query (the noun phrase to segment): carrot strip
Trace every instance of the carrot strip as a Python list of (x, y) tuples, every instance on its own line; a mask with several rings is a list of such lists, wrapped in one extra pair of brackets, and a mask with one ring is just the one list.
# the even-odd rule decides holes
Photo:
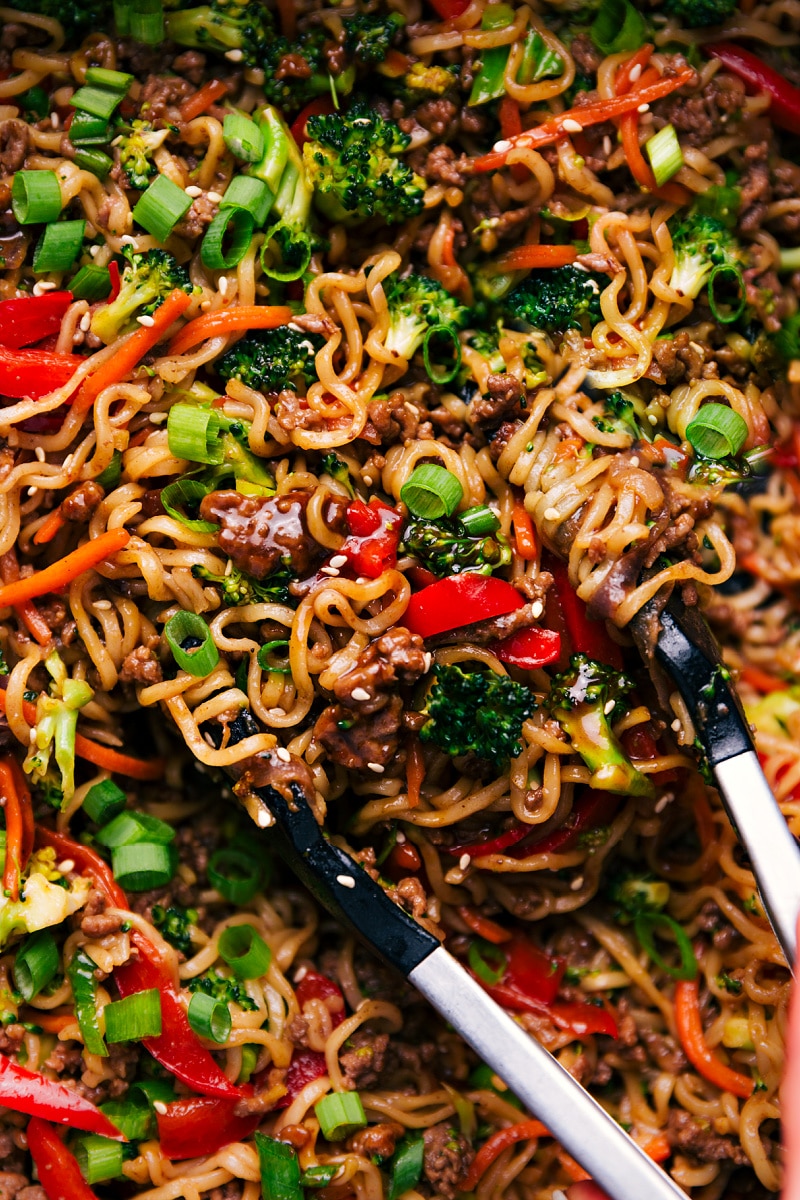
[[(669, 182), (659, 187), (651, 167), (643, 155), (639, 141), (639, 114), (637, 110), (624, 115), (619, 121), (619, 126), (625, 158), (632, 175), (643, 189), (666, 201), (680, 205), (686, 203), (690, 198), (690, 191), (681, 185)], [(638, 81), (640, 88), (649, 86), (660, 79), (658, 71), (651, 66), (640, 77)], [(622, 79), (623, 74), (621, 70), (617, 75), (616, 88), (617, 96), (626, 93), (631, 87), (628, 71)]]
[(466, 1175), (459, 1184), (459, 1190), (463, 1192), (472, 1192), (485, 1172), (505, 1149), (519, 1141), (551, 1136), (544, 1125), (539, 1120), (531, 1119), (515, 1125), (499, 1130), (488, 1139), (477, 1153)]
[(51, 511), (37, 530), (33, 537), (33, 542), (38, 545), (47, 544), (52, 540), (66, 523), (61, 511), (60, 505)]
[(554, 456), (554, 460), (559, 462), (568, 458), (577, 457), (581, 452), (585, 445), (583, 439), (575, 437), (570, 437), (561, 441), (556, 449)]
[(74, 402), (80, 413), (88, 410), (103, 389), (120, 381), (132, 372), (143, 356), (161, 341), (169, 328), (186, 310), (191, 302), (191, 297), (179, 289), (170, 293), (153, 315), (153, 325), (139, 328), (120, 347), (116, 354), (104, 362), (83, 384)]
[(577, 257), (577, 249), (571, 245), (556, 245), (530, 244), (517, 247), (508, 251), (496, 260), (495, 267), (500, 274), (509, 271), (561, 267), (573, 263)]
[(512, 518), (516, 549), (520, 557), (527, 561), (535, 560), (537, 556), (537, 546), (536, 537), (531, 518), (526, 509), (522, 497), (517, 497), (514, 504)]
[(659, 1163), (664, 1161), (670, 1157), (672, 1153), (672, 1148), (665, 1134), (659, 1132), (646, 1142), (642, 1148), (647, 1155), (654, 1161)]
[(285, 306), (244, 305), (238, 307), (201, 315), (190, 322), (179, 331), (169, 344), (168, 352), (171, 356), (181, 354), (200, 342), (212, 337), (250, 329), (271, 329), (287, 324), (293, 317), (291, 309)]
[(127, 530), (120, 528), (107, 531), (95, 540), (87, 542), (66, 556), (32, 575), (0, 587), (0, 607), (14, 606), (39, 596), (64, 589), (77, 577), (125, 547), (131, 538)]
[(557, 1157), (558, 1161), (566, 1173), (575, 1184), (581, 1182), (591, 1179), (590, 1175), (580, 1165), (577, 1161), (562, 1148), (557, 1151)]
[(745, 1099), (749, 1098), (754, 1088), (753, 1080), (725, 1065), (714, 1055), (705, 1040), (702, 1027), (697, 980), (682, 980), (675, 985), (675, 1019), (680, 1042), (689, 1061), (702, 1076), (721, 1090)]
[(673, 76), (660, 78), (656, 83), (609, 100), (603, 100), (581, 108), (573, 108), (552, 117), (540, 126), (524, 132), (512, 140), (508, 149), (489, 153), (469, 161), (469, 169), (475, 172), (485, 172), (499, 169), (506, 164), (509, 152), (516, 146), (536, 149), (553, 143), (567, 136), (571, 129), (564, 129), (564, 122), (576, 122), (585, 127), (622, 116), (628, 112), (635, 111), (642, 103), (650, 103), (672, 93), (695, 78), (695, 71), (687, 66)]
[(771, 674), (756, 666), (748, 665), (741, 670), (741, 679), (762, 694), (768, 694), (778, 691), (787, 690), (788, 682)]
[(414, 734), (408, 738), (406, 751), (407, 789), (407, 804), (410, 809), (418, 806), (420, 802), (420, 789), (425, 777), (425, 766), (419, 738)]
[(228, 84), (216, 79), (212, 79), (191, 96), (187, 98), (180, 107), (179, 111), (182, 120), (187, 122), (202, 114), (213, 104), (228, 93)]
[(52, 638), (52, 634), (44, 619), (32, 601), (26, 601), (15, 606), (15, 611), (29, 632), (40, 645), (48, 645)]
[(76, 1017), (74, 1013), (68, 1010), (58, 1010), (44, 1011), (33, 1008), (25, 1007), (20, 1014), (20, 1022), (35, 1024), (48, 1033), (58, 1035), (68, 1026), (76, 1024)]
[[(501, 135), (504, 140), (510, 140), (522, 133), (522, 123), (519, 103), (513, 97), (505, 95), (498, 106), (498, 115), (500, 123)], [(511, 166), (511, 174), (517, 182), (524, 182), (530, 173), (523, 163), (516, 163)]]
[(463, 921), (476, 935), (493, 944), (501, 944), (512, 939), (512, 934), (497, 923), (485, 917), (476, 909), (466, 905), (458, 906), (457, 912)]
[(6, 850), (2, 881), (4, 893), (15, 901), (19, 898), (19, 875), (25, 868), (33, 846), (33, 834), (34, 830), (31, 799), (24, 775), (12, 755), (6, 755), (0, 762), (0, 793), (5, 817), (6, 835)]
[(615, 94), (619, 96), (628, 92), (634, 84), (631, 75), (637, 66), (642, 67), (638, 81), (641, 87), (641, 75), (648, 63), (654, 51), (654, 45), (649, 43), (639, 48), (631, 57), (621, 64), (615, 75)]

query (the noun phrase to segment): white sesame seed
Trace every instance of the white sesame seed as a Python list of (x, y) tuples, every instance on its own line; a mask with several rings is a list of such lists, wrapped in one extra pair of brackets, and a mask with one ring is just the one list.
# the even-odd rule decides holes
[(50, 117), (51, 123), (53, 129), (58, 129), (59, 123), (60, 118), (58, 112), (52, 112)]
[(260, 808), (257, 814), (256, 821), (257, 825), (261, 828), (267, 828), (274, 824), (274, 819), (270, 811), (266, 808)]
[(34, 496), (39, 492), (39, 488), (35, 486), (28, 487), (27, 494), (30, 497)]
[(74, 861), (70, 859), (66, 859), (57, 865), (57, 870), (63, 874), (67, 874), (73, 870), (74, 870), (75, 865)]
[(82, 317), (79, 324), (79, 328), (84, 332), (88, 332), (91, 324), (91, 315), (87, 312)]
[(37, 446), (35, 449), (35, 453), (36, 457), (39, 462), (44, 462), (46, 457), (43, 447)]
[(56, 287), (56, 284), (50, 281), (46, 281), (42, 280), (37, 282), (32, 289), (34, 296), (40, 296)]
[(642, 73), (642, 64), (638, 63), (629, 71), (629, 78), (632, 83), (635, 83), (640, 77)]
[(137, 320), (141, 325), (149, 328), (155, 326), (155, 321), (153, 317), (149, 315), (145, 314), (137, 317)]
[(155, 425), (159, 425), (163, 423), (167, 420), (168, 414), (164, 412), (155, 412), (150, 414), (149, 415), (149, 422)]
[(287, 763), (291, 761), (291, 756), (288, 750), (283, 747), (278, 747), (276, 750), (276, 756), (282, 761)]
[(504, 153), (508, 151), (512, 148), (512, 143), (508, 140), (500, 140), (494, 144), (493, 149), (495, 153)]
[(243, 50), (236, 48), (238, 49), (232, 49), (226, 52), (224, 56), (231, 62), (238, 63), (242, 61), (244, 57)]
[(127, 244), (134, 245), (137, 240), (132, 235), (126, 234), (120, 238), (120, 244), (123, 245)]
[(380, 774), (384, 773), (385, 768), (380, 764), (372, 762), (368, 762), (367, 767), (376, 774)]
[(555, 521), (559, 519), (560, 515), (559, 510), (553, 507), (549, 507), (551, 508), (546, 509), (543, 515), (545, 520), (550, 521)]
[(614, 710), (616, 701), (612, 700), (608, 700), (603, 709), (605, 715), (609, 715)]
[(372, 486), (373, 482), (372, 477), (364, 475), (362, 478), (363, 483), (368, 487)]
[(96, 257), (99, 253), (101, 248), (99, 245), (94, 245), (90, 247), (89, 252), (92, 257)]
[(351, 694), (353, 700), (360, 701), (362, 702), (370, 700), (370, 694), (364, 687), (355, 687)]
[(211, 307), (211, 300), (205, 300), (201, 302), (200, 307), (201, 311), (208, 311)]
[(223, 195), (218, 192), (214, 191), (210, 191), (206, 194), (208, 199), (212, 204), (217, 204), (221, 203), (223, 199)]
[(275, 707), (267, 710), (267, 715), (274, 718), (279, 719), (285, 717), (285, 710), (279, 707)]
[(298, 983), (304, 979), (308, 973), (308, 968), (304, 966), (298, 968), (293, 977), (293, 982)]
[(337, 568), (330, 566), (325, 566), (320, 568), (320, 572), (327, 575), (331, 577), (335, 577), (339, 575), (339, 572)]
[(654, 808), (655, 813), (658, 814), (662, 812), (672, 800), (674, 797), (672, 793), (667, 793), (659, 799)]
[(583, 132), (583, 127), (580, 122), (572, 118), (568, 118), (562, 121), (562, 129), (567, 132), (574, 133), (579, 133)]
[(218, 283), (218, 289), (221, 295), (224, 296), (228, 293), (228, 281), (227, 277), (223, 275), (219, 278)]
[(630, 460), (631, 467), (637, 468), (640, 464), (640, 460), (638, 456), (633, 456)]
[(426, 673), (430, 671), (433, 660), (433, 656), (431, 652), (424, 652), (424, 668)]
[(536, 600), (534, 603), (531, 610), (531, 615), (535, 618), (533, 619), (538, 619), (543, 614), (544, 610), (544, 606), (541, 601)]
[(655, 414), (649, 413), (647, 417), (649, 423), (654, 426), (658, 424), (658, 420)]
[(110, 146), (115, 147), (121, 144), (123, 140), (123, 136), (120, 134), (111, 141)]
[(102, 599), (95, 601), (93, 607), (97, 610), (103, 611), (107, 611), (112, 608), (112, 604), (110, 600), (106, 599)]
[(459, 867), (462, 871), (466, 871), (469, 867), (471, 862), (471, 858), (469, 854), (465, 853), (460, 856), (459, 862)]
[(671, 728), (673, 732), (679, 732), (682, 728), (680, 720), (676, 717), (671, 724)]
[(576, 892), (580, 890), (584, 883), (584, 876), (577, 876), (571, 881), (570, 885), (570, 889)]
[(607, 134), (603, 139), (602, 147), (604, 152), (606, 156), (610, 155), (612, 151), (612, 144), (611, 139)]
[(200, 197), (202, 194), (202, 188), (196, 185), (190, 185), (185, 188), (185, 194), (193, 199)]
[(153, 1107), (156, 1112), (160, 1115), (164, 1115), (168, 1112), (167, 1106), (164, 1102), (156, 1099), (153, 1103)]
[(334, 556), (330, 560), (330, 566), (338, 569), (346, 565), (348, 561), (347, 555), (339, 554)]
[(31, 744), (35, 744), (37, 737), (37, 729), (34, 725), (29, 732), (29, 740)]
[(638, 106), (637, 112), (641, 114), (647, 113), (649, 110), (649, 104), (645, 103)]
[(336, 876), (336, 882), (340, 884), (340, 885), (349, 889), (354, 889), (356, 885), (354, 877), (343, 875), (344, 874)]
[(406, 836), (402, 830), (398, 830), (396, 834), (396, 840), (397, 844), (404, 844), (407, 840)]

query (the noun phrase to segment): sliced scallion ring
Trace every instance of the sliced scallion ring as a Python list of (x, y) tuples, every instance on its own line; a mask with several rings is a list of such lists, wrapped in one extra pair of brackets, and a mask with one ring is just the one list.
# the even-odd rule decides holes
[(100, 830), (95, 839), (102, 845), (110, 849), (114, 849), (120, 846), (146, 842), (168, 845), (175, 840), (175, 830), (171, 825), (147, 813), (131, 810), (126, 810), (121, 812)]
[(91, 262), (81, 267), (69, 283), (69, 289), (72, 293), (74, 299), (85, 299), (91, 303), (97, 301), (105, 299), (111, 291), (111, 280), (107, 267), (102, 267)]
[[(200, 615), (185, 610), (179, 610), (164, 625), (164, 634), (176, 662), (179, 667), (195, 677), (207, 676), (215, 667), (219, 659), (219, 653), (208, 626)], [(188, 648), (183, 644), (189, 639), (194, 645)]]
[(188, 1019), (192, 1028), (197, 1035), (220, 1044), (226, 1041), (231, 1032), (232, 1020), (229, 1007), (224, 1003), (200, 991), (193, 993), (188, 1010)]
[(131, 74), (100, 67), (92, 66), (86, 70), (86, 83), (92, 85), (110, 90), (125, 95), (133, 82), (135, 77)]
[(207, 870), (209, 880), (223, 898), (231, 903), (239, 905), (248, 903), (260, 888), (262, 874), (260, 864), (257, 859), (240, 850), (228, 847), (216, 850), (209, 860)]
[(99, 825), (105, 825), (119, 815), (126, 807), (126, 795), (113, 780), (107, 779), (93, 785), (86, 794), (82, 806), (82, 811), (93, 821)]
[(100, 179), (105, 179), (113, 165), (113, 160), (102, 151), (89, 147), (76, 149), (74, 160), (77, 166), (92, 173)]
[(104, 1136), (92, 1134), (83, 1134), (72, 1144), (72, 1149), (83, 1177), (87, 1184), (91, 1185), (118, 1177), (122, 1174), (123, 1150), (122, 1143)]
[(211, 269), (228, 269), (237, 265), (246, 254), (251, 242), (255, 225), (253, 216), (241, 208), (227, 207), (217, 212), (209, 225), (201, 245), (201, 258), (205, 266)]
[(174, 846), (161, 843), (139, 842), (116, 847), (112, 852), (112, 867), (115, 879), (125, 888), (132, 891), (145, 891), (164, 886), (173, 878), (177, 865), (177, 852)]
[(164, 175), (158, 175), (140, 197), (133, 211), (133, 219), (160, 242), (166, 242), (176, 224), (181, 220), (192, 205), (192, 198), (181, 188)]
[(100, 145), (105, 144), (111, 139), (111, 133), (108, 119), (94, 116), (86, 112), (76, 111), (68, 133), (68, 137), (74, 146)]
[[(423, 358), (426, 371), (430, 379), (435, 383), (441, 385), (452, 381), (457, 375), (461, 365), (462, 354), (461, 345), (457, 333), (452, 327), (442, 324), (432, 326), (426, 333), (423, 342)], [(432, 361), (432, 354), (437, 342), (449, 344), (453, 352), (453, 357), (450, 363), (437, 363)]]
[(358, 1129), (366, 1125), (367, 1121), (362, 1102), (358, 1092), (329, 1093), (314, 1105), (314, 1109), (323, 1135), (329, 1142), (342, 1140)]
[(163, 7), (162, 0), (133, 0), (130, 16), (130, 36), (134, 39), (148, 45), (159, 45), (164, 39), (165, 33)]
[(241, 161), (251, 163), (258, 162), (263, 156), (265, 145), (263, 133), (257, 124), (249, 117), (241, 113), (230, 113), (225, 116), (223, 124), (223, 139), (227, 147), (234, 156)]
[(508, 961), (505, 952), (498, 946), (479, 938), (470, 944), (468, 955), (468, 962), (475, 975), (485, 983), (492, 985), (499, 983), (505, 973)]
[(219, 527), (216, 523), (199, 518), (193, 518), (188, 515), (186, 510), (196, 508), (202, 500), (213, 489), (196, 479), (184, 477), (177, 479), (161, 490), (161, 503), (166, 513), (192, 531), (203, 533), (215, 533)]
[(16, 955), (13, 970), (15, 986), (25, 1001), (31, 1001), (57, 974), (59, 963), (59, 951), (50, 929), (44, 929), (28, 937)]
[(14, 217), (20, 225), (55, 222), (61, 212), (63, 204), (61, 189), (55, 172), (51, 170), (22, 170), (16, 172), (13, 179), (11, 204)]
[(220, 936), (218, 944), (219, 954), (239, 979), (248, 980), (262, 977), (269, 968), (272, 958), (270, 948), (251, 925), (243, 924), (227, 927)]
[(103, 1013), (106, 1029), (106, 1038), (109, 1043), (116, 1043), (126, 1041), (139, 1041), (146, 1037), (161, 1035), (162, 1021), (160, 991), (156, 988), (138, 992), (106, 1006)]
[(89, 85), (85, 85), (74, 93), (70, 102), (73, 107), (79, 110), (108, 121), (123, 98), (123, 93), (117, 90)]
[(296, 1152), (289, 1144), (279, 1141), (256, 1131), (254, 1138), (258, 1150), (261, 1179), (261, 1192), (264, 1200), (303, 1200), (303, 1193), (300, 1183), (300, 1169)]
[(58, 272), (68, 270), (80, 253), (85, 233), (86, 222), (82, 218), (77, 220), (59, 221), (47, 225), (34, 251), (33, 260), (33, 273)]
[(167, 426), (169, 452), (177, 458), (212, 465), (220, 465), (224, 459), (224, 448), (220, 439), (221, 425), (218, 413), (210, 408), (202, 408), (187, 404), (173, 404), (169, 412)]
[(459, 520), (471, 536), (485, 536), (496, 532), (500, 527), (500, 521), (497, 515), (486, 505), (474, 507), (459, 514)]
[(686, 427), (686, 437), (696, 452), (706, 458), (717, 459), (736, 456), (742, 448), (747, 438), (748, 428), (744, 419), (732, 409), (718, 403), (708, 403), (701, 406), (696, 416)]
[[(715, 265), (708, 278), (707, 287), (709, 306), (715, 319), (722, 324), (731, 324), (740, 318), (746, 306), (746, 289), (742, 273), (739, 267), (732, 263)], [(723, 305), (722, 297), (716, 289), (721, 286), (725, 290), (735, 290), (735, 299), (731, 305)]]
[[(662, 912), (642, 913), (635, 919), (634, 926), (637, 938), (654, 963), (673, 978), (679, 980), (692, 980), (697, 977), (698, 963), (689, 937), (677, 921)], [(654, 934), (660, 928), (671, 933), (680, 954), (681, 961), (678, 967), (670, 966), (656, 948)]]
[(628, 0), (603, 0), (589, 31), (592, 40), (603, 55), (638, 49), (647, 39), (647, 25), (645, 19)]
[(436, 464), (423, 464), (415, 469), (401, 489), (400, 497), (414, 516), (434, 519), (445, 515), (449, 516), (455, 511), (463, 496), (463, 488), (458, 478), (445, 468)]
[(657, 184), (661, 186), (674, 176), (684, 164), (684, 158), (675, 127), (669, 123), (655, 134), (646, 142), (645, 146)]
[(390, 1171), (389, 1200), (398, 1200), (401, 1195), (415, 1187), (421, 1177), (424, 1161), (424, 1140), (421, 1134), (410, 1134), (400, 1142), (391, 1160)]
[(260, 228), (266, 221), (274, 200), (274, 194), (263, 180), (242, 175), (235, 175), (225, 192), (219, 210), (226, 208), (241, 208), (252, 215), (255, 226)]

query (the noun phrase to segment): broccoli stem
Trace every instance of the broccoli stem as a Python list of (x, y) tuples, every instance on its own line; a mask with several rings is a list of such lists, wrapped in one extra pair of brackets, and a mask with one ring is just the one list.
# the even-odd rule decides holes
[(655, 795), (652, 783), (631, 763), (613, 732), (606, 716), (599, 704), (577, 704), (573, 709), (558, 709), (554, 714), (570, 739), (572, 746), (592, 772), (589, 784), (596, 789), (635, 796), (651, 797)]

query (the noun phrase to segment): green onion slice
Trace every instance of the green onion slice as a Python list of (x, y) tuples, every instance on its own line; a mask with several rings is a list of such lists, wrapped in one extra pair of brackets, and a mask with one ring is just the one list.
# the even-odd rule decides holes
[(243, 924), (226, 927), (219, 939), (218, 946), (220, 955), (238, 978), (245, 980), (259, 978), (263, 976), (269, 968), (272, 957), (270, 948), (251, 925)]
[(76, 111), (68, 133), (69, 138), (73, 145), (77, 146), (96, 145), (106, 144), (112, 137), (108, 120), (101, 117), (94, 116), (86, 112)]
[(201, 258), (205, 266), (211, 269), (227, 269), (236, 266), (246, 254), (252, 239), (255, 222), (251, 214), (237, 207), (228, 207), (218, 211), (209, 225), (201, 245)]
[(209, 880), (223, 898), (231, 903), (239, 905), (248, 903), (260, 888), (262, 874), (259, 862), (253, 857), (240, 850), (228, 847), (216, 850), (209, 860), (207, 870)]
[(126, 810), (120, 813), (100, 830), (96, 837), (97, 842), (111, 849), (126, 845), (132, 845), (142, 842), (148, 842), (167, 845), (174, 841), (176, 835), (173, 827), (165, 822), (144, 812)]
[(100, 825), (104, 825), (119, 815), (126, 808), (126, 795), (111, 779), (101, 781), (90, 788), (83, 801), (82, 810), (91, 820)]
[[(665, 914), (660, 913), (644, 913), (637, 917), (634, 923), (635, 934), (648, 955), (658, 967), (677, 980), (692, 980), (697, 977), (698, 963), (689, 937), (677, 921)], [(679, 968), (672, 966), (666, 962), (656, 947), (654, 935), (659, 928), (669, 931), (674, 937), (681, 959)]]
[(107, 121), (109, 121), (123, 97), (123, 93), (119, 91), (90, 85), (86, 85), (78, 89), (74, 94), (70, 102), (74, 108)]
[(187, 404), (173, 404), (169, 412), (167, 426), (169, 452), (177, 458), (212, 465), (220, 465), (224, 459), (224, 448), (220, 439), (221, 425), (218, 413), (210, 408), (202, 408)]
[(258, 125), (249, 117), (241, 113), (230, 113), (225, 116), (223, 124), (223, 139), (227, 147), (235, 157), (241, 161), (251, 163), (258, 162), (263, 155), (265, 147), (264, 137)]
[(744, 419), (732, 409), (718, 403), (707, 403), (702, 406), (696, 415), (686, 428), (686, 438), (698, 454), (711, 459), (718, 459), (737, 455), (742, 448), (748, 436), (748, 428)]
[(138, 1041), (147, 1037), (160, 1036), (162, 1029), (161, 1003), (159, 989), (153, 988), (133, 994), (106, 1006), (104, 1012), (107, 1042), (114, 1043), (129, 1041)]
[(55, 222), (46, 226), (34, 251), (33, 260), (33, 273), (57, 272), (69, 269), (80, 253), (85, 233), (86, 222), (82, 219)]
[[(445, 384), (454, 380), (460, 368), (462, 356), (461, 345), (456, 331), (447, 325), (437, 324), (427, 330), (423, 342), (423, 358), (426, 371), (430, 379), (437, 384)], [(454, 354), (450, 363), (438, 364), (431, 361), (431, 353), (437, 341), (447, 344)]]
[(174, 846), (161, 843), (139, 842), (116, 847), (112, 852), (112, 867), (115, 879), (125, 888), (132, 891), (145, 891), (164, 886), (173, 878), (177, 864), (177, 852)]
[(102, 180), (108, 175), (113, 165), (112, 159), (102, 151), (90, 148), (81, 148), (76, 150), (74, 157), (74, 161), (78, 167), (88, 171)]
[[(744, 311), (746, 304), (746, 290), (742, 273), (739, 267), (732, 263), (715, 265), (708, 278), (707, 289), (709, 305), (716, 320), (722, 324), (728, 324), (737, 321)], [(730, 305), (724, 304), (716, 289), (721, 283), (726, 290), (731, 289), (735, 290), (736, 298), (734, 303)]]
[(105, 299), (111, 292), (111, 279), (107, 268), (91, 263), (81, 267), (69, 283), (69, 289), (72, 293), (74, 299), (85, 299), (91, 303), (97, 301)]
[(261, 1188), (263, 1200), (303, 1200), (303, 1194), (300, 1182), (300, 1169), (296, 1153), (290, 1145), (256, 1132), (254, 1137), (258, 1151), (261, 1177)]
[(657, 184), (659, 187), (673, 177), (684, 164), (684, 158), (675, 128), (672, 124), (667, 124), (646, 142), (645, 146)]
[(96, 482), (107, 491), (116, 487), (119, 483), (121, 475), (122, 465), (122, 455), (119, 450), (115, 450), (107, 467), (96, 477)]
[(61, 189), (55, 172), (51, 170), (22, 170), (15, 173), (12, 184), (12, 197), (11, 202), (13, 214), (18, 223), (22, 225), (56, 221), (61, 212), (63, 204)]
[(341, 1168), (342, 1164), (336, 1163), (325, 1163), (310, 1168), (303, 1173), (300, 1178), (300, 1183), (301, 1187), (319, 1188), (326, 1187), (338, 1173)]
[(603, 55), (637, 49), (647, 41), (647, 25), (645, 19), (628, 0), (603, 0), (589, 31), (592, 40)]
[(405, 1137), (398, 1146), (391, 1160), (390, 1171), (389, 1200), (396, 1200), (407, 1191), (415, 1188), (421, 1177), (424, 1160), (424, 1140), (421, 1134), (413, 1134)]
[(291, 668), (288, 663), (288, 661), (284, 664), (275, 664), (270, 661), (270, 656), (275, 650), (287, 648), (290, 644), (289, 641), (282, 639), (277, 639), (267, 643), (260, 647), (257, 656), (257, 660), (258, 664), (263, 670), (270, 671), (280, 674), (291, 674)]
[(84, 1134), (73, 1142), (72, 1149), (83, 1177), (89, 1185), (118, 1177), (122, 1174), (123, 1152), (122, 1143), (100, 1135)]
[[(282, 221), (278, 222), (265, 232), (264, 238), (259, 257), (262, 270), (266, 276), (279, 282), (292, 282), (301, 278), (307, 270), (311, 260), (314, 244), (312, 238), (302, 230), (297, 231)], [(276, 249), (281, 253), (276, 261)]]
[(226, 1004), (200, 991), (193, 993), (188, 1010), (188, 1019), (192, 1028), (197, 1035), (220, 1044), (225, 1042), (230, 1035), (232, 1024), (230, 1010)]
[(213, 489), (198, 480), (184, 477), (172, 482), (162, 489), (161, 496), (162, 506), (168, 515), (193, 531), (204, 533), (215, 533), (219, 528), (217, 524), (200, 518), (192, 518), (187, 515), (186, 508), (195, 509), (205, 496)]
[(486, 505), (480, 505), (467, 510), (459, 515), (459, 520), (469, 534), (473, 536), (484, 536), (496, 532), (500, 527), (500, 521), (497, 515)]
[(323, 1135), (327, 1141), (337, 1141), (342, 1140), (358, 1129), (366, 1125), (367, 1121), (360, 1096), (357, 1092), (330, 1093), (315, 1104), (314, 1108)]
[(164, 175), (158, 175), (140, 197), (133, 211), (134, 220), (162, 243), (168, 239), (174, 227), (185, 215), (191, 206), (193, 200), (183, 190)]
[(28, 937), (16, 954), (13, 970), (15, 985), (17, 990), (25, 1001), (30, 1001), (44, 988), (50, 983), (57, 973), (59, 965), (59, 951), (52, 933), (48, 928), (35, 933)]
[(134, 80), (134, 75), (105, 68), (92, 66), (87, 69), (86, 76), (86, 83), (120, 93), (122, 95), (126, 94)]
[(50, 101), (46, 91), (37, 85), (27, 91), (15, 97), (15, 101), (20, 105), (26, 116), (32, 117), (36, 120), (41, 120), (48, 116), (50, 109)]
[(265, 223), (274, 202), (274, 194), (263, 180), (240, 175), (233, 178), (226, 191), (220, 204), (220, 210), (227, 208), (241, 208), (252, 215), (255, 226), (260, 228)]
[[(199, 677), (207, 676), (217, 664), (219, 657), (218, 650), (208, 626), (200, 615), (181, 609), (171, 617), (164, 626), (164, 634), (177, 665), (192, 675)], [(195, 644), (189, 647), (184, 645), (188, 638)]]
[(455, 511), (463, 496), (463, 488), (458, 478), (445, 468), (436, 464), (423, 464), (415, 469), (401, 489), (400, 497), (414, 516), (426, 518), (435, 518), (451, 514)]
[(136, 1093), (132, 1086), (124, 1099), (108, 1101), (99, 1108), (129, 1141), (139, 1141), (148, 1139), (154, 1135), (156, 1126), (152, 1106), (146, 1097)]
[(73, 957), (66, 971), (72, 989), (75, 1012), (86, 1050), (103, 1058), (109, 1054), (99, 1027), (97, 1004), (97, 993), (98, 981), (96, 975), (97, 965), (83, 948), (79, 948)]
[(483, 939), (478, 938), (470, 944), (468, 955), (469, 966), (478, 978), (490, 985), (498, 984), (505, 973), (507, 965), (507, 956), (501, 948)]

